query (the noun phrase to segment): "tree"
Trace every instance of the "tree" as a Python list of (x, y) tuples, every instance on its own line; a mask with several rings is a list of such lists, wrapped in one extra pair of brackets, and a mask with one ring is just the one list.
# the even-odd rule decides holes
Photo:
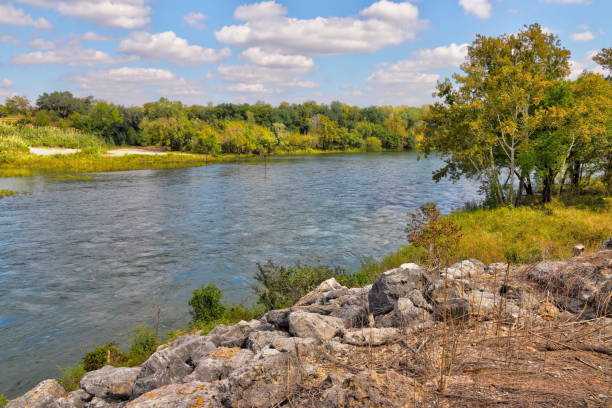
[(465, 63), (461, 67), (463, 74), (453, 75), (456, 86), (448, 79), (438, 85), (437, 95), (444, 101), (434, 104), (424, 118), (425, 152), (437, 151), (443, 154), (446, 166), (433, 175), (436, 180), (447, 176), (455, 179), (461, 176), (475, 177), (481, 179), (491, 201), (512, 204), (514, 200), (516, 179), (523, 184), (528, 176), (519, 163), (522, 151), (531, 144), (545, 122), (547, 106), (543, 103), (549, 89), (569, 74), (569, 51), (562, 48), (557, 36), (543, 33), (539, 24), (534, 24), (515, 34), (490, 37), (479, 35), (469, 49)]
[(608, 79), (612, 79), (612, 47), (610, 48), (604, 48), (597, 54), (593, 57), (593, 61), (602, 66), (603, 69), (609, 71)]
[(5, 104), (5, 108), (6, 112), (10, 115), (25, 114), (29, 112), (31, 108), (29, 98), (22, 96), (16, 95), (6, 99)]
[(74, 113), (85, 114), (90, 108), (94, 98), (90, 96), (85, 98), (74, 97), (72, 93), (67, 91), (61, 92), (55, 92), (49, 93), (44, 93), (37, 98), (37, 106), (39, 110), (45, 110), (57, 113), (58, 116), (62, 118), (67, 118)]

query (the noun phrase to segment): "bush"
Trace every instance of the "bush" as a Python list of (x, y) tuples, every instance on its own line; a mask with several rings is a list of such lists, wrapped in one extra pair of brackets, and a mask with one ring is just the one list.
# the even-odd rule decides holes
[(116, 343), (109, 343), (102, 346), (97, 346), (91, 351), (85, 354), (82, 363), (83, 368), (86, 372), (93, 371), (100, 369), (106, 365), (120, 366), (120, 365), (124, 364), (127, 359), (124, 353), (116, 347)]
[(375, 137), (368, 137), (364, 140), (364, 144), (363, 146), (365, 151), (370, 152), (378, 152), (382, 151), (382, 143), (380, 139)]
[(207, 323), (218, 319), (222, 316), (226, 309), (224, 305), (221, 302), (222, 294), (219, 288), (212, 284), (208, 284), (207, 286), (194, 290), (191, 298), (188, 303), (191, 308), (190, 314), (191, 314), (193, 323)]
[(21, 139), (17, 137), (11, 136), (0, 136), (0, 152), (28, 152), (29, 150), (28, 145)]
[(127, 366), (136, 366), (141, 364), (149, 358), (155, 351), (160, 342), (155, 332), (149, 327), (140, 326), (133, 330), (133, 338), (128, 357)]
[(310, 266), (303, 266), (299, 264), (292, 266), (279, 266), (269, 261), (266, 265), (257, 264), (258, 270), (254, 279), (259, 283), (253, 288), (257, 296), (257, 302), (267, 310), (279, 309), (291, 306), (305, 294), (312, 290), (323, 281), (333, 277), (346, 278), (348, 275), (346, 271), (339, 267), (333, 268), (321, 266), (316, 267)]
[(72, 367), (62, 367), (58, 366), (57, 368), (60, 373), (60, 377), (58, 381), (67, 392), (71, 392), (76, 390), (80, 388), (80, 382), (81, 378), (88, 372), (84, 369), (83, 365), (80, 364)]
[(2, 394), (0, 394), (0, 408), (5, 406), (10, 401)]

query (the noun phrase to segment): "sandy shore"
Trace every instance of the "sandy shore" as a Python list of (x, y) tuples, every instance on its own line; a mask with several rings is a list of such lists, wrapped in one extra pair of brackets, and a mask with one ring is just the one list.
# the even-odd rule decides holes
[(80, 152), (80, 149), (60, 148), (37, 147), (30, 147), (29, 149), (30, 153), (41, 156), (53, 155), (62, 154), (72, 154)]

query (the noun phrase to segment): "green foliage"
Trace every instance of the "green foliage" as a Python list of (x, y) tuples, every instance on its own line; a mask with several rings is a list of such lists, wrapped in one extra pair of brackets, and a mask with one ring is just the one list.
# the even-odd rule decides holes
[(306, 293), (312, 290), (323, 281), (333, 277), (341, 278), (349, 276), (346, 271), (338, 267), (332, 268), (321, 266), (310, 266), (297, 264), (293, 266), (279, 266), (270, 261), (264, 265), (258, 264), (258, 270), (254, 278), (258, 284), (253, 288), (257, 297), (257, 303), (263, 306), (267, 310), (279, 309), (291, 306)]
[(200, 322), (192, 323), (190, 328), (200, 330), (202, 335), (208, 334), (212, 329), (221, 324), (228, 325), (234, 324), (242, 320), (247, 321), (261, 317), (265, 311), (262, 307), (256, 305), (254, 306), (246, 306), (242, 304), (236, 304), (226, 308), (223, 314), (215, 320), (207, 322)]
[(29, 148), (25, 141), (19, 137), (9, 135), (5, 136), (3, 130), (4, 125), (0, 125), (0, 153), (13, 152), (28, 152)]
[(363, 147), (365, 151), (372, 152), (377, 152), (382, 151), (382, 143), (379, 138), (373, 137), (368, 137), (364, 140), (364, 144)]
[(91, 351), (86, 353), (82, 361), (82, 367), (87, 372), (100, 369), (106, 365), (120, 366), (124, 364), (127, 359), (125, 354), (119, 349), (117, 347), (116, 343), (109, 343), (102, 346), (97, 346)]
[(0, 394), (0, 408), (4, 407), (10, 401), (2, 394)]
[(81, 364), (70, 367), (62, 367), (58, 366), (57, 368), (60, 374), (58, 381), (63, 388), (64, 388), (66, 392), (70, 392), (78, 390), (80, 387), (80, 380), (87, 372)]
[(37, 106), (40, 111), (47, 111), (55, 113), (62, 118), (67, 118), (74, 113), (78, 113), (85, 114), (90, 108), (92, 103), (93, 97), (79, 98), (73, 96), (71, 92), (66, 91), (60, 92), (44, 93), (37, 98)]
[(41, 127), (29, 125), (9, 125), (0, 123), (0, 153), (5, 145), (5, 143), (13, 147), (14, 150), (27, 151), (29, 146), (57, 147), (81, 149), (93, 149), (100, 150), (105, 148), (105, 143), (99, 138), (92, 134), (73, 129), (63, 129), (52, 127)]
[(127, 355), (127, 361), (126, 365), (131, 366), (137, 366), (141, 364), (145, 361), (155, 352), (157, 347), (160, 343), (159, 339), (156, 334), (150, 327), (140, 326), (133, 330), (132, 338), (132, 342), (129, 353)]
[(191, 308), (190, 313), (191, 314), (193, 323), (207, 323), (219, 319), (224, 313), (226, 309), (221, 301), (222, 297), (222, 294), (219, 288), (212, 284), (208, 284), (207, 286), (203, 286), (199, 289), (195, 289), (191, 298), (188, 303)]
[(11, 196), (17, 194), (16, 192), (9, 190), (0, 189), (0, 199), (6, 197)]

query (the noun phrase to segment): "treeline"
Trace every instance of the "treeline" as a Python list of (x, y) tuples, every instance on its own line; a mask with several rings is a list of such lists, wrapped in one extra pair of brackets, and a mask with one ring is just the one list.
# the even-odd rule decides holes
[(118, 145), (155, 145), (178, 151), (215, 154), (220, 153), (248, 153), (265, 154), (275, 151), (287, 151), (312, 149), (329, 150), (361, 149), (371, 151), (412, 149), (415, 145), (416, 129), (420, 122), (422, 108), (382, 106), (362, 108), (334, 102), (328, 105), (311, 102), (300, 104), (282, 103), (276, 107), (260, 102), (253, 105), (224, 103), (214, 106), (187, 105), (163, 98), (157, 101), (134, 107), (127, 107), (96, 100), (92, 97), (79, 98), (68, 92), (53, 92), (40, 95), (33, 107), (26, 97), (18, 96), (7, 98), (5, 105), (0, 105), (0, 116), (19, 116), (19, 123), (64, 128), (74, 128), (98, 135), (108, 143)]
[(553, 197), (571, 189), (577, 192), (586, 185), (598, 184), (600, 190), (609, 191), (612, 180), (612, 79), (610, 75), (612, 67), (612, 48), (603, 49), (593, 58), (608, 75), (584, 72), (576, 80), (570, 80), (570, 52), (562, 47), (556, 35), (544, 33), (538, 24), (534, 24), (515, 34), (492, 37), (478, 35), (470, 48), (461, 72), (438, 84), (438, 96), (440, 101), (431, 106), (423, 118), (423, 150), (443, 155), (446, 165), (434, 174), (435, 179), (446, 177), (454, 179), (464, 176), (481, 180), (489, 205), (520, 205), (526, 196), (533, 196), (540, 191), (543, 202), (550, 202)]

